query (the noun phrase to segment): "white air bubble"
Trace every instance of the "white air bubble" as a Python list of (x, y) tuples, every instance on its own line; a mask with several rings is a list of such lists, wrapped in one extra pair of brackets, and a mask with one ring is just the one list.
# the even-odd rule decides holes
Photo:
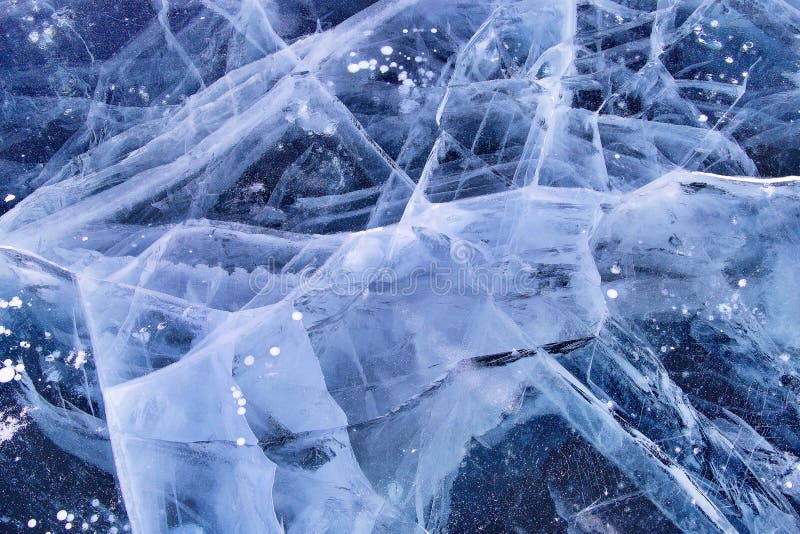
[(16, 370), (12, 367), (11, 366), (0, 368), (0, 383), (4, 383), (12, 381), (16, 374)]

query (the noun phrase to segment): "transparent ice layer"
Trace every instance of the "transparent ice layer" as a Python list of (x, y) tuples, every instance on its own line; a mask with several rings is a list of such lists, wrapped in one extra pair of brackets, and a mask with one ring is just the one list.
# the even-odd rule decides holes
[(800, 532), (800, 268), (800, 5), (794, 0), (380, 0), (202, 0), (113, 2), (0, 0), (0, 455), (0, 531), (165, 533), (358, 532)]

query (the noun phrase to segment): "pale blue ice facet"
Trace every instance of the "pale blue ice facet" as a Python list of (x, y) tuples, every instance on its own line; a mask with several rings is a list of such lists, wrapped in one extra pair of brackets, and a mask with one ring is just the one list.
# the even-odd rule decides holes
[(169, 534), (567, 532), (800, 533), (800, 5), (796, 0), (129, 0), (0, 0), (0, 531)]

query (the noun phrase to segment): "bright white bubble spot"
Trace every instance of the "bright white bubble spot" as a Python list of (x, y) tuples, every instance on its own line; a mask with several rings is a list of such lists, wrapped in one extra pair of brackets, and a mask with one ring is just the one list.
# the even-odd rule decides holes
[(787, 489), (791, 489), (793, 487), (793, 483), (790, 481), (786, 481), (785, 484), (785, 486)]
[(704, 123), (708, 121), (708, 116), (704, 114), (700, 114), (702, 115), (699, 115), (698, 120), (699, 122)]
[(612, 288), (613, 289), (608, 289), (606, 293), (608, 297), (612, 299), (616, 299), (619, 296), (618, 291)]
[(246, 442), (245, 438), (241, 437), (238, 437), (236, 441), (237, 446), (244, 446)]
[(279, 347), (275, 346), (274, 346), (270, 348), (269, 351), (272, 356), (277, 356), (280, 354), (281, 350)]
[(16, 374), (15, 368), (8, 366), (10, 367), (4, 367), (0, 369), (0, 383), (4, 383), (9, 382), (13, 380)]
[(747, 284), (747, 280), (745, 279), (740, 279), (738, 282), (738, 286), (742, 288), (746, 286)]
[(610, 271), (613, 274), (617, 275), (621, 273), (621, 267), (617, 264), (615, 264), (611, 266)]
[(16, 197), (15, 195), (11, 194), (7, 194), (5, 198), (4, 199), (5, 202), (9, 202), (13, 201)]
[(246, 366), (250, 366), (254, 364), (255, 360), (255, 359), (253, 355), (249, 355), (244, 358), (244, 363)]
[(27, 522), (27, 526), (30, 528), (34, 528), (37, 524), (37, 520), (33, 518), (32, 518)]
[(291, 316), (293, 320), (298, 321), (302, 320), (303, 316), (303, 314), (299, 311), (294, 311)]
[(239, 407), (237, 410), (237, 414), (240, 415), (245, 415), (246, 413), (246, 408), (244, 407)]
[(347, 68), (348, 72), (352, 73), (356, 73), (360, 70), (360, 66), (356, 63), (352, 63), (347, 66)]
[(381, 54), (388, 56), (392, 54), (394, 50), (391, 46), (386, 45), (386, 46), (381, 47), (380, 50)]
[(58, 521), (62, 521), (66, 520), (67, 516), (67, 511), (62, 509), (63, 510), (58, 511), (56, 515), (56, 517)]

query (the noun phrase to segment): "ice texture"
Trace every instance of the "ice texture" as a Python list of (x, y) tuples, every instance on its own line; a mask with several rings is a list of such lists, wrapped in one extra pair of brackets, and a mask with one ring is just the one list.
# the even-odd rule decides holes
[(797, 0), (129, 0), (0, 0), (0, 531), (165, 533), (682, 532), (800, 532), (800, 6)]

